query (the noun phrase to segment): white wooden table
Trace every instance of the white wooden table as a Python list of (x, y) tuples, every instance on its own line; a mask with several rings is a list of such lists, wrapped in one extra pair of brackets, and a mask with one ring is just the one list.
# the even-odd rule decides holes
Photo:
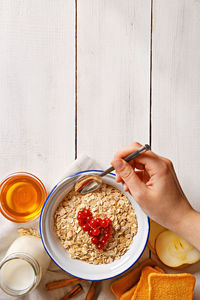
[[(49, 190), (63, 175), (67, 167), (80, 153), (85, 152), (106, 167), (117, 149), (135, 140), (144, 143), (150, 143), (154, 151), (170, 158), (173, 162), (184, 191), (195, 208), (200, 211), (199, 191), (200, 175), (200, 159), (199, 155), (200, 137), (200, 0), (39, 0), (0, 0), (0, 154), (0, 173), (1, 179), (11, 172), (22, 170), (32, 172), (42, 179)], [(98, 299), (115, 299), (108, 290), (109, 282), (104, 282), (104, 288)], [(194, 272), (195, 276), (200, 278), (200, 263), (186, 270)], [(199, 300), (200, 286), (198, 278), (194, 298)], [(142, 259), (150, 254), (146, 249)]]

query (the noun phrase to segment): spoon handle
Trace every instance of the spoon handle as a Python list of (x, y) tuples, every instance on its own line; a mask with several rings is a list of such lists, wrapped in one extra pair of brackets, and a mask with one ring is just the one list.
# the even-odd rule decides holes
[[(140, 155), (146, 151), (150, 150), (150, 146), (147, 144), (146, 144), (134, 152), (124, 158), (123, 159), (127, 162), (128, 162), (134, 159), (135, 158), (136, 158)], [(100, 176), (102, 177), (106, 175), (114, 170), (114, 167), (110, 167), (99, 175)]]

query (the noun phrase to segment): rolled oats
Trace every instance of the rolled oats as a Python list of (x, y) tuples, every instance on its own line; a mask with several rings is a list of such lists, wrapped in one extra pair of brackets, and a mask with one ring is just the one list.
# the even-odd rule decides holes
[[(98, 190), (84, 195), (78, 194), (73, 190), (65, 196), (57, 208), (54, 219), (55, 220), (55, 224), (54, 228), (61, 243), (73, 259), (79, 259), (92, 264), (101, 264), (110, 263), (124, 255), (130, 246), (134, 237), (137, 232), (137, 219), (133, 207), (126, 196), (121, 192), (111, 185), (103, 184)], [(111, 238), (103, 250), (100, 251), (96, 249), (95, 245), (91, 243), (91, 239), (86, 231), (85, 233), (78, 224), (77, 217), (78, 212), (85, 208), (90, 210), (95, 218), (99, 217), (102, 218), (108, 217), (112, 222), (113, 229)]]

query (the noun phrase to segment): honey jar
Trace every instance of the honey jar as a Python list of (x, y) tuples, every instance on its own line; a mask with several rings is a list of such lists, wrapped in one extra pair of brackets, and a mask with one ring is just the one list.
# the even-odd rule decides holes
[(33, 175), (29, 173), (23, 172), (18, 172), (10, 175), (0, 184), (0, 211), (8, 220), (19, 223), (23, 223), (31, 221), (35, 219), (39, 216), (47, 195), (46, 189), (40, 179)]

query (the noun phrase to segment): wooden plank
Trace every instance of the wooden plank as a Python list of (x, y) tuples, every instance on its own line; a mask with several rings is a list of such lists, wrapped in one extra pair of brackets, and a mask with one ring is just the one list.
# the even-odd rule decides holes
[(199, 137), (200, 131), (200, 103), (199, 99), (200, 89), (200, 78), (199, 74), (200, 64), (200, 20), (199, 16), (200, 12), (200, 1), (185, 1), (171, 0), (167, 2), (163, 0), (154, 2), (154, 20), (153, 43), (153, 83), (152, 94), (153, 98), (152, 125), (152, 139), (153, 149), (172, 159), (184, 190), (189, 199), (196, 208), (200, 210), (199, 191), (200, 172), (199, 174), (200, 162), (199, 155), (200, 141)]
[[(192, 0), (181, 1), (179, 0), (154, 0), (153, 21), (153, 41), (152, 98), (152, 146), (153, 150), (169, 158), (173, 161), (183, 189), (189, 200), (196, 209), (200, 210), (199, 192), (200, 172), (199, 174), (200, 162), (199, 155), (200, 141), (199, 137), (200, 133), (200, 103), (199, 99), (200, 91), (200, 30), (200, 1)], [(200, 291), (199, 278), (196, 285), (196, 299)], [(200, 278), (198, 269), (195, 265), (193, 270), (197, 277)], [(188, 269), (191, 273), (192, 268)]]
[[(150, 1), (144, 0), (112, 0), (106, 1), (88, 0), (78, 1), (77, 19), (78, 23), (77, 38), (78, 78), (77, 109), (78, 107), (77, 125), (77, 136), (78, 154), (84, 152), (95, 159), (103, 168), (108, 167), (111, 160), (114, 154), (118, 149), (131, 142), (137, 140), (144, 143), (149, 141), (149, 126), (150, 62), (150, 32), (151, 14)], [(114, 299), (109, 287), (113, 279), (104, 282), (102, 286), (102, 290), (98, 298), (99, 300), (108, 299)], [(150, 254), (147, 248), (141, 258), (142, 261)]]
[(100, 162), (105, 167), (107, 167), (115, 152), (121, 147), (132, 142), (137, 140), (143, 143), (149, 141), (149, 96), (150, 74), (150, 26), (151, 14), (150, 1), (144, 0), (118, 0), (102, 1), (87, 0), (83, 1), (78, 1), (78, 125), (78, 153), (85, 152)]
[(0, 131), (1, 158), (0, 162), (1, 178), (12, 172), (21, 170), (32, 172), (42, 178), (48, 188), (53, 186), (63, 175), (68, 165), (74, 158), (74, 74), (75, 70), (74, 63), (74, 0), (67, 1), (63, 0), (54, 1), (40, 0), (20, 1), (2, 0), (0, 4), (0, 97), (1, 104), (0, 113)]

